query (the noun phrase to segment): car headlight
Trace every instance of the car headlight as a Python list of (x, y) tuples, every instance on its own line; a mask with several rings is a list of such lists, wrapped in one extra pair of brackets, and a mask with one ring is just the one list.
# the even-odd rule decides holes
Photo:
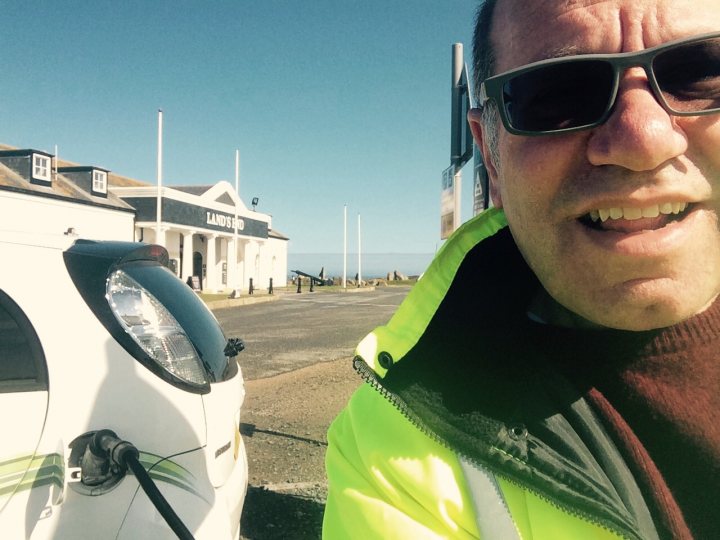
[(107, 281), (106, 297), (113, 314), (127, 333), (143, 350), (147, 355), (172, 376), (193, 385), (204, 386), (209, 383), (206, 370), (192, 343), (179, 323), (160, 301), (123, 270), (117, 269), (111, 273)]

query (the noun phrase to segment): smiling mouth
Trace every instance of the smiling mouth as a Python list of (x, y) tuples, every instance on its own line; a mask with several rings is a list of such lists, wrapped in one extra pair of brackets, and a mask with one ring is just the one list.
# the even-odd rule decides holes
[(688, 213), (692, 205), (685, 202), (670, 202), (657, 205), (653, 205), (646, 207), (621, 207), (604, 208), (593, 210), (578, 219), (582, 224), (592, 229), (600, 231), (610, 231), (628, 233), (661, 229), (670, 223), (682, 220)]

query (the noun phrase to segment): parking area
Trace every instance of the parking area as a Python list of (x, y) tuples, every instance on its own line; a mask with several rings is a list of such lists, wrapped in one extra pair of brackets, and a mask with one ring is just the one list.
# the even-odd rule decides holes
[(359, 340), (375, 327), (386, 322), (410, 290), (410, 286), (386, 286), (363, 292), (350, 293), (324, 292), (319, 286), (314, 293), (283, 293), (280, 301), (214, 310), (215, 314), (228, 337), (240, 337), (246, 342), (246, 349), (239, 357), (245, 379), (250, 380), (270, 377), (318, 363), (344, 358), (349, 358)]
[(246, 381), (247, 394), (241, 424), (249, 462), (249, 488), (242, 519), (241, 533), (243, 539), (316, 539), (320, 537), (320, 527), (327, 490), (324, 469), (327, 427), (361, 381), (351, 366), (352, 353), (357, 342), (374, 328), (386, 322), (410, 290), (410, 286), (390, 286), (359, 293), (318, 292), (297, 294), (285, 293), (279, 301), (215, 310), (216, 315), (228, 337), (235, 336), (245, 339), (247, 349), (240, 354), (240, 362)]

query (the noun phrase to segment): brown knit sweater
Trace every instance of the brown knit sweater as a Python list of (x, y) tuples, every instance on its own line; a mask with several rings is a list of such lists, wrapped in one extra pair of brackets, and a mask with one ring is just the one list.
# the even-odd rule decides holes
[(629, 332), (612, 330), (588, 331), (547, 328), (544, 341), (562, 353), (548, 355), (557, 359), (560, 368), (583, 392), (594, 407), (626, 458), (650, 504), (664, 538), (720, 539), (720, 301), (716, 301), (707, 311), (673, 327), (645, 332)]

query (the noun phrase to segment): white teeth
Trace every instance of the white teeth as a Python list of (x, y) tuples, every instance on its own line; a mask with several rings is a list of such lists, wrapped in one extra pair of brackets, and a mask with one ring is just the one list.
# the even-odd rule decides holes
[(653, 218), (658, 217), (659, 213), (660, 215), (659, 205), (649, 207), (645, 208), (642, 209), (642, 217), (649, 218)]
[(668, 215), (681, 213), (688, 207), (688, 203), (674, 202), (651, 206), (643, 208), (631, 207), (618, 208), (620, 207), (603, 208), (590, 211), (589, 215), (592, 221), (600, 221), (604, 222), (608, 219), (618, 219), (635, 220), (643, 218), (653, 218), (657, 217), (661, 214)]
[(672, 213), (674, 214), (678, 214), (683, 211), (684, 211), (688, 204), (684, 203), (672, 203)]
[(627, 220), (634, 220), (642, 218), (642, 209), (638, 208), (623, 208), (623, 217)]

